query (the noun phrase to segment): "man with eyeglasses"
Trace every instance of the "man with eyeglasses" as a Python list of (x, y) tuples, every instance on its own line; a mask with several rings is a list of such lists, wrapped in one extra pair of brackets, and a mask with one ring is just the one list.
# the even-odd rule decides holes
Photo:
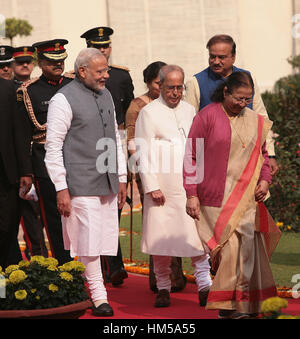
[(183, 159), (184, 147), (189, 130), (195, 115), (195, 110), (193, 106), (182, 100), (184, 85), (184, 72), (181, 67), (174, 65), (167, 65), (160, 70), (160, 97), (144, 107), (141, 111), (136, 122), (136, 130), (135, 134), (139, 167), (144, 193), (143, 233), (141, 243), (141, 251), (153, 256), (154, 271), (157, 283), (158, 292), (154, 307), (168, 307), (170, 303), (171, 282), (170, 277), (171, 270), (170, 265), (171, 257), (191, 257), (198, 290), (198, 297), (200, 306), (205, 306), (211, 283), (209, 263), (196, 230), (195, 222), (185, 211), (186, 195), (183, 186)]
[[(118, 127), (124, 148), (126, 148), (127, 142), (126, 143), (125, 124), (125, 118), (126, 112), (134, 96), (133, 92), (134, 88), (128, 68), (121, 66), (113, 65), (109, 64), (109, 77), (106, 82), (106, 87), (110, 92), (112, 96), (115, 108)], [(108, 64), (112, 51), (111, 40), (110, 36), (114, 33), (113, 28), (102, 26), (100, 27), (92, 28), (81, 35), (86, 41), (87, 47), (92, 47), (98, 49), (106, 57)], [(121, 248), (119, 243), (118, 253), (116, 257), (108, 256), (102, 257), (106, 271), (107, 281), (112, 282), (113, 286), (117, 286), (123, 284), (123, 280), (128, 277), (128, 275), (123, 265)], [(119, 210), (119, 221), (120, 219), (122, 210)]]
[[(217, 87), (231, 74), (238, 71), (246, 71), (235, 66), (234, 65), (236, 57), (236, 45), (233, 39), (228, 35), (214, 35), (208, 42), (206, 46), (209, 52), (209, 67), (194, 75), (191, 80), (187, 82), (187, 87), (185, 96), (185, 100), (194, 106), (197, 112), (206, 106), (211, 103), (211, 96)], [(254, 78), (254, 94), (252, 100), (248, 99), (248, 107), (252, 109), (257, 113), (263, 115), (268, 118), (267, 112), (261, 97), (260, 91)], [(269, 155), (270, 161), (271, 174), (274, 176), (279, 170), (276, 160), (274, 145), (273, 133), (271, 130), (267, 137), (266, 142), (267, 150)]]
[(85, 274), (93, 303), (92, 313), (96, 316), (113, 316), (113, 310), (107, 301), (107, 293), (104, 284), (100, 262), (100, 255), (116, 256), (118, 248), (118, 208), (122, 208), (125, 202), (127, 174), (125, 158), (117, 125), (115, 111), (111, 95), (105, 87), (105, 83), (109, 79), (107, 60), (99, 50), (92, 48), (86, 48), (80, 52), (75, 62), (75, 80), (62, 88), (50, 101), (47, 123), (46, 154), (45, 161), (48, 172), (56, 188), (58, 212), (62, 215), (64, 241), (65, 245), (70, 248), (72, 257), (77, 256), (86, 267)]
[(0, 48), (0, 78), (7, 80), (12, 80), (13, 75), (12, 62), (14, 61), (13, 56), (13, 49), (11, 46), (1, 45)]

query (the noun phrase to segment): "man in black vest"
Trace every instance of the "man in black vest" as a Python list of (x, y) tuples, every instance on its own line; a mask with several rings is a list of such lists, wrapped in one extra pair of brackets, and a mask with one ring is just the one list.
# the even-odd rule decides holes
[(50, 243), (52, 254), (61, 264), (72, 260), (69, 253), (64, 248), (62, 233), (61, 217), (57, 210), (56, 193), (54, 186), (49, 177), (44, 163), (45, 151), (44, 147), (46, 135), (46, 126), (48, 107), (49, 102), (53, 95), (62, 87), (72, 80), (63, 76), (64, 68), (64, 61), (68, 55), (64, 47), (69, 41), (62, 39), (57, 39), (35, 43), (33, 47), (37, 49), (38, 60), (38, 64), (42, 71), (42, 75), (38, 78), (28, 82), (19, 88), (17, 92), (17, 98), (19, 114), (27, 115), (27, 126), (26, 130), (32, 142), (32, 163), (41, 205), (41, 210)]
[[(1, 104), (0, 127), (0, 265), (3, 269), (7, 265), (7, 261), (10, 249), (16, 238), (18, 230), (18, 218), (20, 214), (18, 201), (19, 187), (20, 185), (20, 194), (24, 195), (30, 190), (32, 182), (32, 170), (30, 158), (30, 148), (28, 143), (25, 138), (24, 127), (26, 120), (17, 116), (16, 103), (16, 92), (12, 81), (0, 79), (0, 100)], [(20, 184), (17, 183), (20, 178)]]
[[(120, 66), (112, 65), (110, 64), (109, 78), (106, 82), (106, 87), (111, 93), (115, 107), (117, 123), (120, 134), (126, 145), (125, 126), (125, 118), (126, 112), (134, 96), (133, 94), (134, 88), (128, 68)], [(112, 51), (110, 36), (115, 32), (109, 27), (97, 27), (87, 31), (80, 36), (85, 39), (86, 39), (87, 47), (92, 47), (100, 50), (106, 58), (108, 62)], [(109, 256), (101, 257), (107, 265), (107, 275), (114, 286), (117, 286), (123, 283), (123, 279), (127, 278), (127, 273), (124, 268), (122, 257), (120, 242), (119, 245), (118, 252), (116, 257)], [(122, 211), (120, 208), (119, 213), (119, 219), (120, 221)]]

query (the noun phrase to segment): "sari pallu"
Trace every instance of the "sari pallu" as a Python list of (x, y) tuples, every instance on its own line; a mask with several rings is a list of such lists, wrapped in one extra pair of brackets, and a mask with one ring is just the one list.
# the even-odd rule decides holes
[[(268, 213), (263, 203), (256, 204), (254, 194), (264, 160), (261, 149), (271, 125), (270, 121), (264, 120), (263, 116), (257, 115), (250, 110), (245, 110), (243, 114), (231, 121), (231, 142), (224, 196), (221, 207), (201, 206), (201, 213), (200, 220), (197, 224), (198, 233), (206, 249), (210, 252), (213, 269), (216, 273), (207, 302), (207, 309), (221, 309), (236, 310), (243, 313), (250, 313), (259, 312), (260, 305), (263, 300), (276, 294), (276, 289), (269, 263), (269, 258), (279, 239), (280, 233)], [(246, 145), (245, 149), (241, 147), (241, 135)]]

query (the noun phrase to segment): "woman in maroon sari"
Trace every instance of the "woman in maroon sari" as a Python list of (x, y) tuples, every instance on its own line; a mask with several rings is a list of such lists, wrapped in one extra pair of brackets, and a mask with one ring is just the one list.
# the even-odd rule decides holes
[[(197, 221), (198, 232), (206, 250), (210, 253), (213, 267), (216, 273), (208, 298), (206, 309), (219, 309), (219, 318), (248, 318), (259, 312), (262, 301), (267, 298), (276, 295), (276, 289), (269, 263), (269, 257), (280, 237), (280, 233), (268, 213), (263, 203), (267, 196), (271, 178), (267, 152), (265, 148), (265, 138), (273, 123), (246, 107), (251, 103), (254, 88), (251, 76), (245, 72), (236, 72), (229, 76), (224, 84), (217, 89), (212, 98), (213, 102), (198, 113), (190, 130), (185, 156), (184, 183), (187, 195), (187, 213)], [(205, 140), (201, 155), (204, 160), (204, 172), (202, 176), (197, 173), (199, 154), (196, 146), (199, 139)]]

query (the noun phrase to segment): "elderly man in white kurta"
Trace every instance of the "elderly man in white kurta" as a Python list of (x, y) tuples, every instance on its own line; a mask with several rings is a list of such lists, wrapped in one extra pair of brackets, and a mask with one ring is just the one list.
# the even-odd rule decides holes
[(116, 255), (118, 246), (118, 205), (122, 207), (126, 198), (126, 163), (117, 126), (112, 98), (109, 92), (105, 87), (105, 81), (109, 78), (107, 60), (97, 49), (89, 48), (80, 52), (75, 62), (75, 79), (56, 94), (50, 101), (47, 124), (46, 153), (45, 161), (49, 175), (56, 188), (58, 210), (62, 216), (64, 244), (70, 251), (72, 257), (77, 256), (86, 267), (85, 273), (89, 286), (93, 303), (92, 313), (97, 316), (113, 316), (113, 311), (107, 300), (107, 294), (103, 281), (100, 262), (100, 255)]
[(155, 307), (166, 307), (170, 305), (170, 297), (169, 293), (171, 288), (170, 271), (170, 261), (172, 256), (183, 257), (191, 257), (198, 290), (200, 305), (205, 306), (209, 289), (211, 285), (210, 268), (208, 261), (208, 257), (205, 253), (197, 232), (194, 220), (188, 216), (185, 209), (186, 203), (186, 196), (183, 186), (182, 171), (185, 140), (195, 115), (195, 109), (189, 104), (181, 100), (184, 85), (184, 72), (179, 66), (169, 65), (162, 68), (160, 74), (160, 85), (161, 93), (160, 97), (144, 107), (138, 117), (136, 124), (135, 142), (137, 146), (137, 156), (139, 160), (139, 169), (145, 195), (144, 201), (143, 228), (141, 247), (142, 252), (153, 255), (154, 271), (157, 281), (158, 293), (155, 303)]

